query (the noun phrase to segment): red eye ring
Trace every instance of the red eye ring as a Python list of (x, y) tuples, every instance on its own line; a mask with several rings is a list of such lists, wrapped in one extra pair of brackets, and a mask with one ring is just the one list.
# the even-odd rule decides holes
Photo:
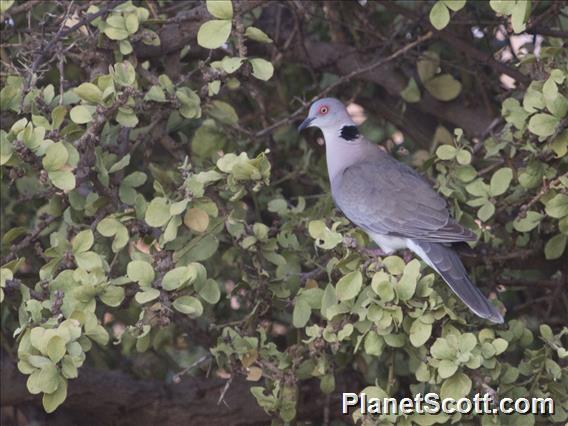
[(328, 105), (323, 105), (319, 107), (318, 114), (320, 115), (324, 115), (328, 113), (329, 109), (327, 106)]

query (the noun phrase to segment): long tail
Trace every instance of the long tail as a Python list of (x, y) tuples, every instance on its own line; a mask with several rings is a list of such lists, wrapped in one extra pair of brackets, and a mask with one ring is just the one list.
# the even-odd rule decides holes
[(412, 240), (408, 247), (419, 256), (440, 275), (453, 291), (474, 313), (495, 323), (504, 323), (503, 317), (481, 292), (471, 281), (461, 261), (455, 251), (451, 248), (440, 243), (436, 243)]

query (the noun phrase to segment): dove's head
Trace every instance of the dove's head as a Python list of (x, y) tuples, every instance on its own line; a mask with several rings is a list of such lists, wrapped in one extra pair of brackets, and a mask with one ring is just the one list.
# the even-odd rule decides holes
[(308, 115), (298, 128), (299, 132), (308, 127), (316, 127), (321, 129), (324, 133), (339, 132), (345, 127), (354, 128), (356, 129), (355, 125), (342, 102), (334, 98), (323, 98), (313, 103), (310, 108)]

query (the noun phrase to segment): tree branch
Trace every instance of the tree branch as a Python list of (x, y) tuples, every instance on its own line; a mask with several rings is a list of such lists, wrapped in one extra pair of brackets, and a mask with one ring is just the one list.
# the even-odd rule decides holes
[[(177, 384), (170, 384), (156, 380), (138, 380), (121, 371), (100, 370), (85, 367), (80, 370), (78, 379), (69, 381), (68, 396), (66, 401), (54, 414), (46, 416), (49, 424), (57, 424), (60, 416), (74, 424), (92, 424), (85, 419), (96, 419), (96, 425), (115, 425), (120, 418), (120, 425), (132, 425), (141, 426), (161, 424), (168, 425), (190, 425), (205, 424), (209, 426), (242, 425), (264, 425), (270, 423), (270, 418), (258, 405), (249, 388), (257, 383), (247, 381), (240, 377), (234, 377), (224, 396), (225, 404), (216, 404), (226, 384), (226, 380), (203, 377), (187, 377)], [(30, 395), (26, 388), (26, 377), (18, 372), (13, 361), (3, 353), (0, 370), (1, 382), (0, 406), (4, 408), (9, 406), (18, 407), (37, 400), (37, 396)], [(319, 389), (319, 381), (315, 380), (300, 383), (300, 400), (297, 420), (309, 419), (317, 422), (318, 413), (323, 413), (326, 399)], [(337, 381), (336, 395), (343, 391), (357, 391), (362, 384), (351, 376), (340, 376)], [(341, 412), (338, 398), (332, 398), (330, 414), (332, 418), (339, 418)]]

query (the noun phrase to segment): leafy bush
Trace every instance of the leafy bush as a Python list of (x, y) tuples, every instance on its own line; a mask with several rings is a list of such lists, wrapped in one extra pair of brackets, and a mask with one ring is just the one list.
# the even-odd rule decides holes
[[(1, 2), (3, 32), (0, 148), (2, 215), (1, 308), (3, 349), (17, 364), (31, 394), (41, 394), (45, 411), (64, 410), (67, 391), (86, 364), (118, 369), (124, 359), (137, 360), (139, 377), (168, 380), (195, 373), (212, 354), (211, 368), (224, 378), (246, 377), (258, 404), (276, 420), (321, 419), (321, 412), (298, 415), (300, 385), (316, 378), (321, 394), (338, 393), (337, 383), (349, 375), (372, 396), (406, 396), (431, 390), (454, 398), (491, 391), (500, 397), (549, 396), (556, 401), (554, 416), (483, 416), (482, 424), (563, 424), (568, 418), (566, 247), (568, 236), (568, 52), (565, 41), (568, 9), (559, 2), (474, 2), (443, 0), (432, 3), (319, 3), (209, 1), (205, 4), (164, 2)], [(297, 101), (332, 92), (365, 107), (363, 132), (430, 176), (448, 201), (454, 216), (480, 237), (463, 256), (474, 278), (506, 313), (506, 324), (496, 327), (473, 316), (427, 266), (401, 256), (375, 257), (368, 238), (332, 207), (322, 150), (299, 136), (293, 127), (310, 103)], [(455, 415), (382, 416), (382, 423), (427, 424), (474, 421)], [(493, 45), (525, 31), (536, 36), (507, 60), (507, 45)], [(353, 418), (372, 425), (377, 419), (354, 412)], [(428, 12), (432, 27), (420, 18)]]

